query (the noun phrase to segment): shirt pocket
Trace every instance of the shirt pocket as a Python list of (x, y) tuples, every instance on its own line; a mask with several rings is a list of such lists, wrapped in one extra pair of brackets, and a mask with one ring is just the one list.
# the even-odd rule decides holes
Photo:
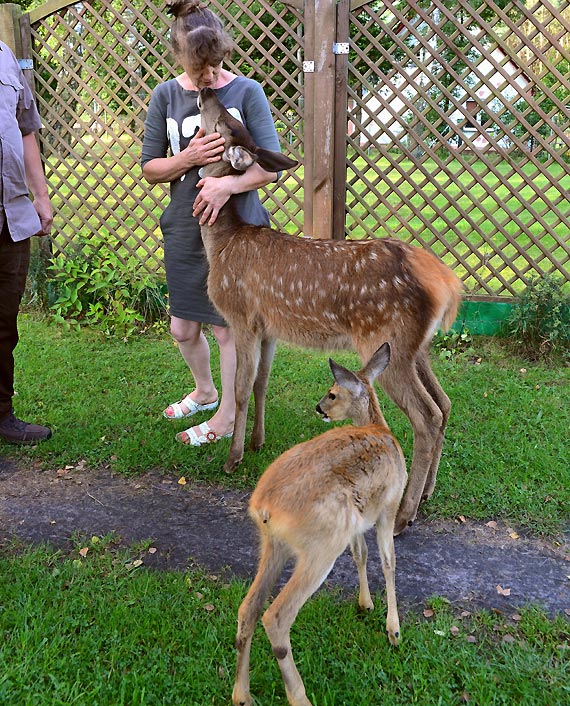
[(17, 77), (9, 74), (4, 76), (0, 74), (0, 99), (2, 103), (0, 111), (15, 116), (20, 94), (24, 87)]

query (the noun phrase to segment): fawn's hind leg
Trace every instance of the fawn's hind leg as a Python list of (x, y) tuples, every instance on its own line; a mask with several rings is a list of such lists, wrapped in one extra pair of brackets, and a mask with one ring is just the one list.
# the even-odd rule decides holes
[(252, 638), (256, 624), (263, 610), (264, 605), (290, 554), (283, 545), (270, 536), (262, 535), (262, 542), (259, 565), (257, 574), (246, 596), (240, 606), (238, 613), (238, 626), (236, 638), (237, 659), (235, 680), (232, 696), (233, 706), (252, 706), (253, 702), (250, 692), (249, 675), (250, 651)]

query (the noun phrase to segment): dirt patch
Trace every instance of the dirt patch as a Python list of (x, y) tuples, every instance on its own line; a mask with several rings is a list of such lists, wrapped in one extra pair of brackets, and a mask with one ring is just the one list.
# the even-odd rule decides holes
[[(72, 538), (77, 532), (88, 537), (114, 532), (125, 546), (150, 538), (158, 552), (145, 558), (145, 564), (160, 569), (184, 569), (196, 563), (212, 572), (228, 571), (243, 578), (254, 577), (257, 559), (257, 541), (253, 526), (247, 516), (248, 493), (192, 483), (180, 486), (175, 479), (156, 470), (135, 478), (127, 478), (104, 469), (73, 468), (53, 470), (43, 470), (0, 457), (0, 547), (14, 539), (33, 544), (48, 542), (59, 549), (74, 549)], [(439, 594), (458, 606), (485, 607), (508, 612), (528, 604), (540, 605), (550, 614), (570, 612), (570, 547), (567, 541), (558, 546), (523, 537), (512, 537), (508, 528), (499, 524), (495, 529), (482, 523), (470, 522), (432, 523), (421, 519), (396, 539), (398, 597), (402, 606), (420, 605), (429, 597)], [(356, 593), (357, 575), (349, 553), (345, 552), (337, 561), (326, 583)], [(372, 534), (368, 539), (370, 590), (383, 589), (380, 561)], [(500, 595), (497, 586), (510, 590), (510, 596)]]

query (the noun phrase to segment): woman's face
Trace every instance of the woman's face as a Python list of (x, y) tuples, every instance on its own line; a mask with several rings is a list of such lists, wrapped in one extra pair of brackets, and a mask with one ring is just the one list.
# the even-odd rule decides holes
[(215, 87), (220, 75), (222, 68), (222, 63), (215, 66), (208, 65), (197, 70), (197, 69), (190, 67), (185, 67), (185, 71), (192, 84), (198, 89), (205, 87)]

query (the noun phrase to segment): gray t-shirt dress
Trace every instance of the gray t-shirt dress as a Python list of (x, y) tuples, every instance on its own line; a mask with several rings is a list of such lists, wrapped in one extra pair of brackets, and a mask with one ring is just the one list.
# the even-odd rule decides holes
[[(195, 167), (170, 184), (170, 201), (159, 220), (164, 240), (164, 259), (171, 315), (187, 320), (220, 325), (226, 324), (207, 297), (208, 265), (202, 241), (198, 220), (192, 215), (193, 205), (198, 192), (199, 168)], [(175, 78), (158, 85), (153, 91), (146, 118), (141, 165), (155, 158), (162, 158), (185, 149), (200, 123), (200, 116), (197, 105), (198, 92), (183, 89)], [(216, 92), (223, 105), (246, 126), (258, 146), (279, 152), (279, 143), (268, 102), (261, 86), (256, 81), (243, 77), (237, 77)], [(269, 225), (269, 215), (260, 202), (257, 190), (234, 196), (240, 216), (245, 222), (256, 225)]]

